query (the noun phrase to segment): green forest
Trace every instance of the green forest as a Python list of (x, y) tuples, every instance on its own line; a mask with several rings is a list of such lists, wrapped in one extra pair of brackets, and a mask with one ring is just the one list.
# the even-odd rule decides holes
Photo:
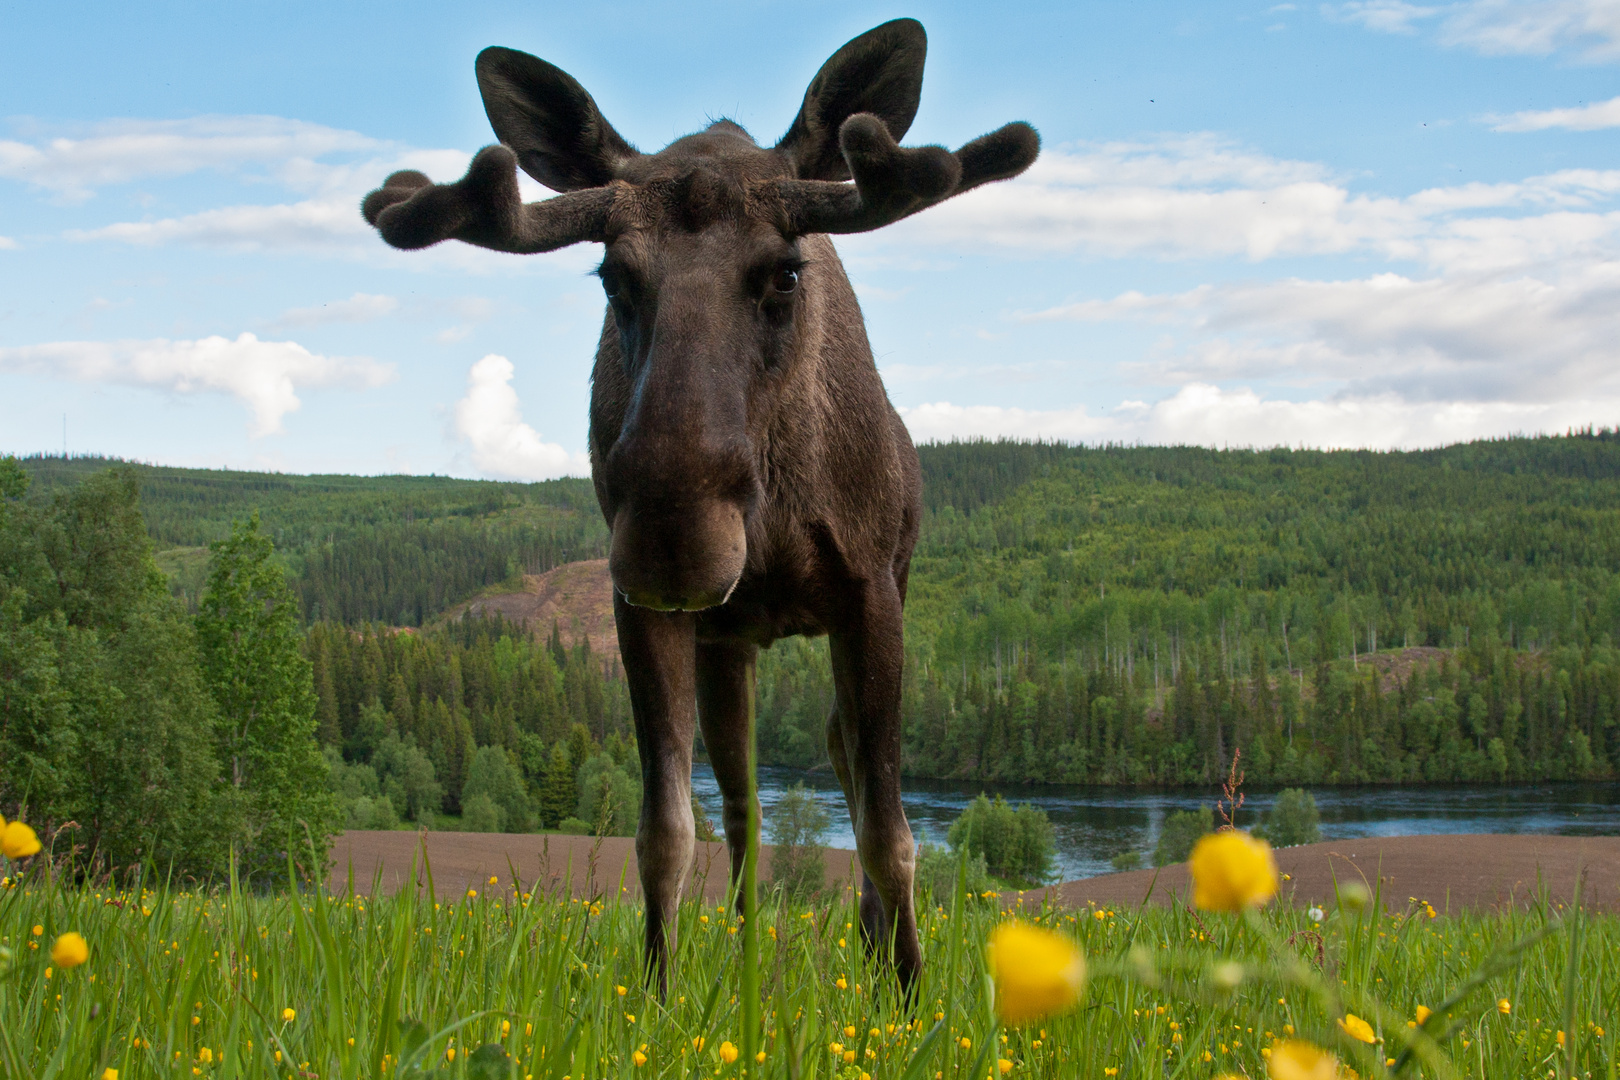
[[(909, 584), (905, 705), (907, 774), (990, 781), (1204, 786), (1225, 775), (1235, 753), (1254, 784), (1505, 782), (1614, 777), (1620, 749), (1620, 436), (1603, 430), (1403, 452), (1204, 449), (981, 442), (922, 446), (926, 517)], [(70, 687), (92, 655), (109, 694), (160, 696), (134, 683), (158, 677), (152, 664), (119, 669), (119, 648), (194, 657), (176, 666), (194, 704), (162, 706), (174, 732), (216, 730), (194, 797), (226, 791), (231, 759), (216, 734), (233, 710), (207, 646), (228, 552), (250, 546), (284, 591), (302, 673), (296, 695), (327, 775), (334, 827), (436, 821), (448, 813), (472, 828), (629, 828), (640, 793), (623, 675), (585, 644), (565, 646), (556, 628), (442, 617), (453, 604), (570, 560), (602, 556), (607, 538), (587, 480), (504, 484), (433, 477), (314, 477), (157, 467), (92, 458), (12, 458), (5, 498), (4, 656), (3, 807), (53, 798), (84, 827), (89, 787), (59, 755), (76, 739), (98, 738), (105, 710), (75, 690), (60, 712), (80, 734), (33, 754), (52, 763), (55, 788), (11, 755), (21, 703), (10, 673), (55, 664), (57, 685)], [(818, 765), (832, 697), (825, 642), (791, 639), (762, 654), (759, 683), (760, 760), (767, 764)], [(66, 581), (76, 574), (124, 591), (81, 609)], [(93, 568), (115, 547), (125, 569)], [(240, 807), (241, 829), (268, 834)]]

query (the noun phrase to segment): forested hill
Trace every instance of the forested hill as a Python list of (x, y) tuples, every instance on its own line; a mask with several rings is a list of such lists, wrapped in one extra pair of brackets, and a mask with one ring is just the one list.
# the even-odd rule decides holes
[(602, 557), (607, 535), (588, 480), (565, 479), (535, 484), (464, 480), (432, 476), (311, 476), (155, 466), (97, 457), (34, 457), (20, 459), (32, 479), (31, 497), (44, 499), (92, 474), (114, 466), (132, 470), (139, 480), (142, 508), (160, 565), (176, 579), (177, 588), (194, 602), (202, 584), (208, 544), (228, 536), (232, 522), (257, 512), (290, 572), (307, 619), (416, 625), (489, 585), (579, 559)]
[[(976, 442), (922, 447), (926, 511), (908, 602), (907, 769), (917, 775), (1107, 783), (1199, 783), (1219, 774), (1239, 747), (1256, 780), (1324, 782), (1499, 779), (1614, 775), (1620, 742), (1620, 437), (1590, 430), (1568, 436), (1485, 441), (1420, 452), (1265, 451)], [(143, 504), (163, 565), (178, 576), (230, 519), (257, 508), (291, 568), (309, 621), (418, 623), (484, 587), (565, 560), (601, 555), (606, 538), (586, 481), (525, 485), (418, 478), (298, 477), (139, 467)], [(806, 765), (820, 761), (831, 695), (823, 643), (786, 642), (764, 656), (760, 676), (761, 760)], [(1419, 646), (1444, 649), (1446, 660), (1394, 685), (1381, 684), (1361, 656)], [(110, 461), (34, 459), (23, 462), (38, 480), (31, 498)], [(334, 676), (336, 710), (323, 723), (349, 737), (365, 695)], [(435, 675), (407, 690), (417, 709)]]

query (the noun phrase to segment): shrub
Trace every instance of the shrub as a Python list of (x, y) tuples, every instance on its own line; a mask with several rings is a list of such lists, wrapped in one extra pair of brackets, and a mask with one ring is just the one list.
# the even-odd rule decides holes
[(1117, 855), (1110, 861), (1114, 870), (1120, 872), (1135, 870), (1141, 867), (1143, 862), (1141, 852), (1131, 849)]
[(576, 817), (568, 817), (561, 820), (556, 827), (558, 832), (569, 835), (592, 835), (593, 826), (584, 820)]
[(608, 753), (600, 752), (586, 759), (578, 771), (577, 782), (578, 801), (575, 816), (589, 823), (587, 833), (620, 836), (633, 836), (639, 818), (642, 794), (639, 780), (628, 775)]
[(802, 782), (785, 792), (771, 809), (768, 834), (774, 849), (771, 856), (772, 882), (782, 887), (787, 895), (803, 899), (815, 898), (825, 888), (824, 838), (831, 825), (831, 814)]
[(371, 760), (383, 791), (393, 802), (398, 818), (427, 823), (441, 807), (444, 789), (437, 781), (433, 764), (408, 735), (404, 740), (390, 732), (381, 741)]
[(706, 842), (714, 842), (719, 839), (712, 820), (708, 816), (705, 810), (695, 795), (691, 795), (691, 802), (696, 840)]
[(503, 831), (502, 811), (489, 795), (481, 793), (463, 801), (462, 827), (464, 831), (472, 832), (491, 833)]
[(1049, 877), (1055, 849), (1053, 830), (1045, 812), (1026, 804), (1013, 809), (1000, 794), (992, 801), (982, 793), (963, 812), (949, 830), (948, 840), (953, 849), (961, 850), (965, 844), (969, 854), (983, 857), (990, 874), (1002, 879), (1015, 882), (1041, 882)]
[(1264, 836), (1274, 847), (1286, 847), (1317, 842), (1321, 840), (1318, 811), (1313, 796), (1303, 789), (1295, 788), (1282, 791), (1266, 816), (1263, 828), (1255, 830), (1256, 834)]
[[(954, 901), (960, 857), (944, 847), (924, 843), (919, 850), (916, 865), (915, 885), (919, 895), (927, 894), (931, 904), (948, 908)], [(966, 889), (969, 899), (977, 899), (994, 888), (982, 853), (968, 857)]]
[(1205, 805), (1195, 810), (1172, 812), (1165, 820), (1153, 857), (1153, 866), (1160, 867), (1186, 861), (1198, 839), (1214, 830), (1213, 810)]

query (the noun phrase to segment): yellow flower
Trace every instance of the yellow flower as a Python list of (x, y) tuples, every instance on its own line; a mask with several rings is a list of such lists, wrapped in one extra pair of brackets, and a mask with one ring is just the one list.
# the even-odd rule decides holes
[(503, 1037), (510, 1033), (510, 1021), (503, 1019), (501, 1023), (501, 1032)]
[(853, 1038), (856, 1034), (856, 1028), (852, 1025), (846, 1025), (843, 1031), (844, 1036), (847, 1038)]
[(1566, 1043), (1566, 1033), (1562, 1030), (1558, 1030), (1556, 1033), (1556, 1043), (1562, 1049)]
[(960, 1038), (959, 1043), (960, 1048), (965, 1051), (971, 1050), (972, 1044), (971, 1039), (965, 1036)]
[(1371, 1044), (1377, 1042), (1377, 1036), (1368, 1022), (1352, 1014), (1348, 1014), (1337, 1023), (1343, 1031), (1352, 1038), (1365, 1043)]
[(470, 888), (467, 891), (467, 897), (470, 899), (476, 898), (478, 894), (476, 889)]
[(1296, 1040), (1286, 1040), (1275, 1045), (1268, 1061), (1268, 1070), (1271, 1080), (1338, 1080), (1339, 1064), (1334, 1056), (1309, 1043)]
[(488, 880), (487, 884), (490, 886), (497, 886), (499, 879), (495, 876), (491, 876)]
[(719, 1055), (724, 1063), (730, 1064), (736, 1061), (739, 1054), (738, 1048), (728, 1040), (722, 1042), (718, 1049)]
[(83, 936), (74, 930), (58, 936), (50, 951), (53, 964), (63, 969), (69, 969), (84, 963), (88, 958), (89, 952), (87, 943)]
[(847, 980), (841, 975), (836, 981), (835, 985), (841, 990), (847, 989)]
[(1013, 1062), (1007, 1059), (999, 1058), (997, 1065), (1000, 1073), (1004, 1075), (1010, 1072), (1013, 1067)]
[(1238, 830), (1226, 830), (1204, 836), (1195, 846), (1187, 863), (1194, 887), (1193, 896), (1195, 907), (1206, 910), (1236, 912), (1249, 907), (1262, 906), (1275, 896), (1278, 888), (1278, 872), (1269, 844)]
[(40, 851), (41, 845), (33, 829), (20, 821), (13, 821), (5, 824), (0, 832), (0, 848), (7, 858), (17, 859), (33, 855)]
[(704, 1048), (706, 1041), (705, 1037), (701, 1036), (693, 1037), (692, 1043), (695, 1050), (700, 1051)]
[(1408, 1021), (1408, 1026), (1414, 1028), (1423, 1025), (1432, 1014), (1432, 1010), (1423, 1005), (1417, 1005), (1415, 1011), (1415, 1021)]
[(282, 1010), (282, 1017), (285, 1022), (290, 1023), (294, 1021), (296, 1017), (296, 1011), (289, 1007)]
[(831, 1042), (829, 1045), (829, 1052), (835, 1055), (841, 1055), (843, 1051), (843, 1045), (837, 1042)]
[(1511, 1013), (1512, 1006), (1508, 999), (1504, 998), (1497, 1001), (1497, 1009), (1500, 1014), (1507, 1015)]
[(639, 1050), (635, 1050), (631, 1055), (634, 1065), (638, 1067), (645, 1065), (648, 1059), (646, 1054)]
[(621, 997), (626, 996), (627, 992), (627, 987), (623, 985), (616, 985), (616, 994)]
[(198, 1050), (198, 1061), (204, 1064), (212, 1063), (213, 1057), (212, 1050), (205, 1046)]
[(755, 1058), (757, 1063), (762, 1064), (767, 1060), (767, 1051), (761, 1050), (756, 1053)]
[(43, 926), (37, 923), (31, 930), (32, 935), (36, 937), (42, 936), (44, 932)]
[(1085, 981), (1085, 963), (1082, 951), (1067, 937), (1015, 920), (1001, 924), (992, 932), (988, 948), (989, 962), (996, 986), (995, 1007), (1002, 1023), (1009, 1025), (1023, 1024), (1069, 1008), (1079, 1001)]
[(117, 1069), (108, 1066), (104, 1071), (100, 1080), (118, 1080), (119, 1074)]
[(446, 1058), (448, 1062), (453, 1062), (456, 1056), (456, 1050), (453, 1046), (446, 1049)]

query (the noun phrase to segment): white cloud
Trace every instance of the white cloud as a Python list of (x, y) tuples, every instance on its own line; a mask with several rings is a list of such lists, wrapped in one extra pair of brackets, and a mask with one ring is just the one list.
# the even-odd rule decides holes
[(1495, 118), (1494, 130), (1505, 132), (1531, 132), (1557, 128), (1574, 131), (1592, 131), (1620, 126), (1620, 96), (1604, 101), (1582, 106), (1535, 111), (1521, 111), (1506, 117)]
[(1297, 255), (1369, 254), (1455, 269), (1506, 268), (1569, 255), (1613, 254), (1618, 220), (1607, 209), (1620, 195), (1620, 170), (1571, 169), (1510, 182), (1434, 188), (1403, 196), (1358, 195), (1314, 163), (1282, 160), (1242, 151), (1210, 134), (1047, 152), (1022, 178), (955, 199), (890, 229), (894, 241), (1109, 257), (1207, 258), (1244, 257), (1252, 261)]
[(233, 340), (218, 335), (196, 340), (69, 341), (17, 347), (0, 347), (0, 369), (74, 380), (159, 388), (182, 394), (222, 392), (239, 399), (253, 414), (251, 433), (257, 437), (279, 432), (286, 414), (300, 409), (299, 389), (333, 386), (364, 388), (380, 386), (395, 378), (394, 366), (364, 357), (328, 357), (315, 354), (293, 341), (262, 341), (253, 334), (243, 333)]
[(354, 132), (271, 116), (205, 116), (179, 120), (114, 120), (97, 125), (81, 138), (58, 137), (36, 142), (0, 140), (0, 177), (23, 181), (73, 200), (89, 197), (95, 188), (151, 177), (172, 177), (206, 169), (237, 170), (249, 165), (273, 165), (297, 170), (301, 164), (331, 153), (373, 150), (386, 144)]
[(14, 238), (0, 235), (0, 250), (16, 250), (19, 246), (17, 242)]
[(1562, 49), (1577, 49), (1586, 60), (1609, 60), (1620, 57), (1620, 0), (1472, 0), (1424, 7), (1398, 0), (1358, 0), (1348, 3), (1323, 6), (1328, 17), (1359, 23), (1372, 30), (1388, 33), (1415, 33), (1419, 24), (1438, 19), (1437, 36), (1442, 45), (1466, 47), (1485, 55), (1546, 55)]
[(456, 435), (470, 445), (474, 465), (484, 475), (507, 479), (539, 480), (568, 475), (588, 475), (591, 466), (585, 453), (570, 453), (559, 445), (545, 442), (537, 431), (522, 420), (521, 402), (511, 385), (515, 368), (507, 357), (489, 353), (469, 368), (466, 394), (455, 406), (454, 428)]
[(1325, 448), (1416, 448), (1515, 433), (1560, 432), (1590, 423), (1613, 424), (1620, 415), (1620, 396), (1549, 403), (1481, 402), (1412, 402), (1394, 394), (1366, 396), (1346, 395), (1300, 402), (1266, 398), (1248, 388), (1227, 390), (1205, 383), (1191, 383), (1156, 403), (1132, 402), (1095, 414), (1083, 407), (1043, 410), (933, 403), (899, 410), (913, 437), (920, 442), (982, 437), (1044, 438), (1086, 443), (1113, 442), (1247, 447), (1298, 446)]
[(398, 308), (398, 300), (391, 296), (356, 292), (348, 298), (314, 306), (288, 309), (274, 320), (273, 325), (281, 327), (295, 327), (337, 323), (365, 323), (385, 318)]

